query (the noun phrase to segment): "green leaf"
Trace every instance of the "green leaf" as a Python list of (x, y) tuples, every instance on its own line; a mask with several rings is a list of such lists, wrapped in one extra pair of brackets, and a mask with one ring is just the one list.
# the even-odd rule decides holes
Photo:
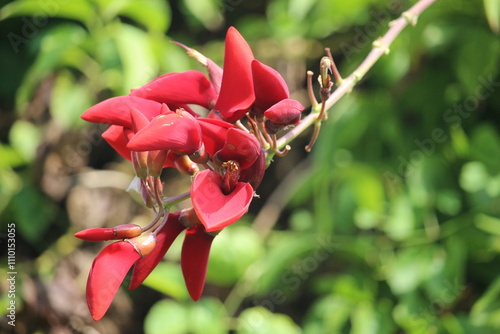
[(333, 295), (328, 295), (316, 301), (314, 305), (310, 309), (306, 317), (304, 327), (304, 333), (308, 334), (323, 333), (342, 333), (342, 329), (349, 319), (353, 305), (344, 298)]
[(220, 12), (220, 8), (222, 8), (220, 0), (183, 0), (184, 4), (191, 14), (205, 26), (208, 30), (213, 30), (219, 27), (223, 23), (223, 18)]
[(23, 16), (34, 16), (31, 18), (26, 18), (25, 24), (29, 24), (26, 21), (32, 24), (36, 30), (46, 25), (48, 19), (55, 17), (77, 20), (87, 25), (89, 24), (95, 13), (90, 2), (85, 0), (80, 0), (64, 1), (64, 3), (57, 1), (20, 0), (16, 0), (6, 5), (0, 9), (0, 20), (2, 20), (10, 17)]
[(303, 283), (319, 266), (324, 261), (333, 253), (335, 245), (331, 243), (331, 239), (327, 236), (316, 236), (308, 234), (286, 232), (288, 233), (275, 233), (270, 241), (270, 248), (267, 255), (258, 262), (253, 265), (251, 274), (256, 282), (255, 293), (258, 295), (264, 295), (275, 288), (279, 289), (277, 299), (280, 300), (291, 294), (299, 288)]
[(412, 236), (412, 233), (415, 227), (415, 216), (411, 202), (407, 196), (403, 195), (400, 195), (390, 202), (389, 215), (383, 227), (384, 231), (393, 239), (399, 241), (403, 240)]
[(500, 32), (500, 2), (497, 0), (484, 0), (485, 13), (489, 24), (492, 31), (499, 35)]
[(498, 236), (500, 236), (500, 219), (495, 217), (490, 216), (483, 214), (477, 214), (474, 220), (474, 225), (479, 229), (488, 233)]
[(465, 164), (462, 168), (460, 176), (460, 184), (463, 189), (468, 192), (475, 192), (479, 191), (485, 187), (489, 180), (490, 176), (485, 166), (480, 162), (476, 161), (472, 161)]
[(90, 93), (86, 87), (76, 81), (70, 71), (64, 69), (57, 77), (55, 81), (52, 93), (52, 98), (50, 102), (50, 112), (52, 116), (63, 128), (67, 129), (73, 126), (82, 124), (80, 121), (80, 117), (81, 113), (92, 105)]
[(185, 305), (180, 304), (172, 300), (162, 300), (153, 305), (153, 306), (148, 313), (145, 319), (144, 326), (144, 330), (146, 334), (164, 334), (168, 328), (168, 334), (183, 334), (188, 333), (189, 325), (192, 320), (189, 317), (189, 312)]
[(30, 68), (21, 85), (17, 93), (16, 100), (16, 106), (19, 112), (24, 112), (28, 103), (31, 98), (33, 93), (42, 80), (57, 69), (65, 66), (69, 64), (74, 65), (74, 53), (75, 49), (80, 49), (80, 46), (87, 37), (87, 32), (81, 27), (75, 24), (59, 24), (46, 32), (42, 39), (40, 51), (34, 63)]
[[(241, 278), (249, 266), (263, 256), (264, 252), (263, 245), (259, 237), (253, 229), (248, 226), (231, 226), (227, 228), (217, 236), (212, 246), (210, 254), (210, 262), (207, 273), (207, 280), (220, 285), (229, 285), (233, 284)], [(232, 251), (228, 252), (229, 248)]]
[(18, 229), (20, 234), (33, 245), (35, 245), (43, 239), (50, 226), (52, 220), (55, 216), (57, 212), (57, 208), (54, 203), (35, 188), (31, 186), (25, 186), (13, 199), (12, 207)]
[(421, 285), (426, 280), (432, 277), (437, 273), (441, 271), (444, 265), (445, 261), (444, 253), (439, 251), (434, 247), (425, 246), (427, 247), (414, 247), (401, 250), (396, 257), (388, 266), (386, 274), (387, 281), (393, 292), (399, 295), (411, 292)]
[(127, 24), (116, 23), (114, 36), (123, 68), (123, 89), (122, 94), (128, 94), (129, 90), (144, 85), (156, 75), (158, 68), (152, 48), (151, 42), (147, 33), (142, 30)]
[(189, 296), (185, 286), (184, 279), (178, 264), (167, 262), (160, 262), (145, 280), (143, 284), (155, 290), (179, 300), (188, 300)]
[(498, 37), (482, 29), (471, 29), (461, 37), (461, 41), (468, 41), (459, 43), (456, 58), (455, 68), (457, 76), (465, 92), (468, 96), (464, 101), (465, 111), (471, 113), (477, 109), (477, 105), (490, 96), (491, 92), (484, 86), (483, 81), (489, 78), (495, 78), (499, 70), (499, 65), (498, 58), (500, 51), (500, 41)]
[(144, 328), (145, 334), (163, 334), (167, 332), (170, 334), (182, 334), (186, 333), (201, 334), (223, 334), (228, 332), (227, 314), (223, 305), (219, 300), (212, 298), (203, 298), (196, 302), (188, 302), (182, 304), (173, 300), (162, 300), (153, 305), (145, 319)]
[(212, 298), (203, 298), (196, 303), (193, 303), (190, 309), (190, 318), (196, 320), (190, 322), (190, 326), (192, 333), (199, 334), (224, 334), (228, 332), (228, 322), (227, 324), (228, 316), (223, 304), (218, 299)]
[(496, 280), (491, 283), (486, 291), (476, 302), (472, 307), (470, 315), (473, 323), (479, 325), (492, 324), (500, 327), (500, 318), (497, 316), (500, 311), (500, 276)]
[(41, 133), (40, 129), (33, 124), (29, 122), (21, 120), (17, 120), (13, 125), (10, 130), (9, 135), (9, 139), (13, 148), (15, 149), (22, 155), (26, 162), (31, 162), (35, 158), (38, 146), (40, 142), (41, 137)]
[(121, 15), (129, 18), (140, 24), (144, 25), (148, 30), (165, 32), (170, 25), (171, 19), (171, 11), (168, 2), (159, 0), (150, 0), (146, 1), (140, 0), (129, 0), (127, 1), (111, 1), (109, 5), (104, 8), (105, 13), (110, 19), (116, 15)]
[(302, 332), (299, 327), (295, 324), (291, 318), (286, 315), (277, 313), (272, 313), (264, 307), (255, 307), (244, 310), (238, 319), (238, 325), (237, 334), (298, 334)]

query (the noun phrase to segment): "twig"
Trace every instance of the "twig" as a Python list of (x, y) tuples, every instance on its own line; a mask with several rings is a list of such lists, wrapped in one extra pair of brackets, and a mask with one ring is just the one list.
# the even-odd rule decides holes
[[(326, 102), (325, 108), (328, 110), (343, 96), (352, 91), (353, 87), (357, 84), (378, 60), (382, 55), (387, 54), (390, 46), (394, 40), (399, 34), (408, 24), (415, 25), (419, 15), (432, 4), (439, 0), (420, 0), (412, 7), (398, 18), (390, 23), (390, 27), (384, 36), (376, 40), (373, 44), (373, 48), (365, 59), (356, 69), (353, 73), (343, 80), (336, 90), (332, 93)], [(315, 110), (322, 106), (316, 105), (308, 116), (302, 119), (300, 123), (277, 141), (278, 148), (282, 148), (300, 134), (317, 120), (319, 110)]]

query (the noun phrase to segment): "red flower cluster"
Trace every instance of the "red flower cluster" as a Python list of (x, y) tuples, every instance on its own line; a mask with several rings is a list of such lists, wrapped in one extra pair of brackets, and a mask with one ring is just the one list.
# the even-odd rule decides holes
[[(87, 283), (87, 299), (92, 316), (96, 321), (104, 315), (129, 269), (133, 266), (130, 290), (138, 287), (161, 260), (176, 237), (186, 228), (181, 258), (181, 265), (187, 288), (193, 300), (199, 299), (203, 289), (210, 246), (217, 232), (241, 218), (246, 212), (265, 172), (267, 150), (276, 148), (276, 133), (288, 126), (299, 122), (303, 106), (297, 101), (289, 98), (288, 87), (278, 72), (254, 59), (252, 52), (248, 44), (234, 27), (227, 31), (223, 70), (213, 62), (194, 50), (185, 47), (189, 53), (206, 66), (210, 80), (202, 72), (190, 71), (163, 75), (127, 95), (108, 99), (88, 109), (82, 116), (84, 120), (112, 125), (103, 133), (103, 138), (121, 155), (132, 162), (138, 179), (144, 202), (156, 211), (157, 218), (148, 226), (122, 225), (110, 229), (98, 228), (78, 232), (76, 236), (85, 240), (121, 240), (107, 246), (94, 260)], [(194, 176), (189, 193), (170, 198), (164, 196), (160, 175), (163, 168), (176, 168), (181, 172)], [(169, 214), (168, 209), (176, 202), (191, 196), (193, 209)], [(204, 118), (195, 112), (200, 106), (208, 111)], [(249, 129), (242, 125), (241, 118), (247, 118)]]

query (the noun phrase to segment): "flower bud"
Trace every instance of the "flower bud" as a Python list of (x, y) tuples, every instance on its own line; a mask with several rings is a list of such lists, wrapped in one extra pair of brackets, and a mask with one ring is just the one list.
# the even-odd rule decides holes
[(148, 175), (147, 161), (148, 159), (148, 152), (144, 152), (132, 151), (131, 154), (131, 159), (135, 173), (140, 179), (145, 179)]
[(124, 225), (119, 225), (113, 228), (113, 229), (115, 233), (115, 238), (113, 239), (119, 239), (132, 238), (138, 236), (142, 233), (142, 229), (139, 225), (133, 224), (122, 224)]
[(90, 241), (102, 241), (118, 239), (130, 238), (135, 237), (141, 234), (142, 230), (140, 226), (135, 224), (122, 224), (124, 225), (119, 225), (113, 228), (94, 228), (83, 230), (74, 234), (74, 236), (83, 240)]
[(186, 228), (190, 228), (201, 223), (201, 222), (194, 209), (195, 208), (188, 208), (190, 209), (185, 209), (180, 212), (179, 218), (179, 222)]
[(200, 171), (199, 170), (198, 165), (191, 160), (187, 155), (181, 155), (177, 157), (176, 157), (174, 161), (175, 166), (181, 173), (189, 175), (193, 175)]
[(129, 239), (125, 239), (126, 242), (128, 242), (133, 245), (136, 251), (143, 257), (147, 255), (153, 250), (156, 245), (156, 235), (152, 233), (148, 233), (148, 234), (137, 236), (133, 238)]
[(168, 152), (169, 151), (161, 150), (152, 150), (154, 151), (149, 151), (147, 158), (147, 166), (149, 175), (153, 177), (160, 177), (164, 165), (167, 158)]

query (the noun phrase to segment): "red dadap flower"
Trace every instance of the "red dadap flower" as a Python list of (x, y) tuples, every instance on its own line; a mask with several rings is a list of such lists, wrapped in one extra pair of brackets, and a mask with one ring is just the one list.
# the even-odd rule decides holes
[[(182, 231), (186, 230), (181, 257), (181, 267), (188, 291), (193, 300), (199, 300), (203, 289), (211, 244), (218, 231), (240, 219), (247, 211), (266, 168), (265, 152), (254, 128), (250, 132), (235, 122), (246, 116), (255, 122), (263, 122), (270, 135), (291, 124), (297, 123), (303, 108), (298, 101), (289, 99), (288, 87), (277, 71), (255, 60), (249, 45), (236, 29), (232, 27), (227, 31), (223, 68), (191, 49), (184, 47), (207, 67), (210, 79), (199, 71), (165, 74), (124, 96), (110, 98), (88, 109), (82, 116), (84, 120), (112, 125), (103, 134), (103, 138), (123, 157), (132, 161), (136, 175), (141, 181), (140, 185), (145, 203), (156, 210), (157, 218), (146, 229), (130, 224), (109, 228), (97, 228), (78, 232), (75, 236), (90, 241), (124, 239), (106, 246), (93, 262), (87, 285), (87, 300), (93, 319), (98, 320), (105, 314), (126, 274), (132, 268), (131, 290), (139, 286), (163, 258), (172, 243)], [(160, 174), (164, 167), (172, 167), (194, 176), (190, 189), (193, 208), (170, 214), (166, 210)], [(209, 112), (205, 119), (191, 109), (190, 105), (199, 105)], [(200, 172), (198, 165), (207, 168)]]

